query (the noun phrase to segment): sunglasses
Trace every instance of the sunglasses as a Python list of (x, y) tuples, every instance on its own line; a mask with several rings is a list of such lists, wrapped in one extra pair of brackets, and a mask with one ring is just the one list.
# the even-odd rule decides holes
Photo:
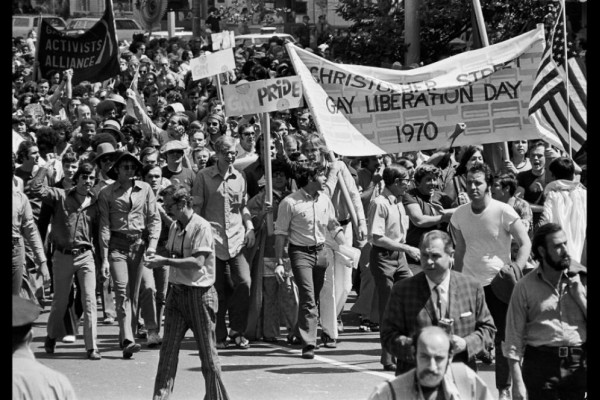
[(119, 168), (124, 170), (127, 171), (133, 171), (137, 170), (137, 166), (135, 165), (120, 165)]
[(256, 136), (256, 132), (244, 132), (243, 131), (242, 136)]
[(184, 151), (180, 150), (171, 150), (166, 153), (168, 156), (169, 154), (176, 155), (183, 155), (184, 153)]
[(210, 126), (218, 126), (220, 125), (219, 122), (208, 122), (207, 125)]

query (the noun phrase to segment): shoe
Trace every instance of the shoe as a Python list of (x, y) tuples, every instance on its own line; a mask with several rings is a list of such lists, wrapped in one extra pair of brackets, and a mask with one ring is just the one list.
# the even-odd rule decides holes
[(344, 327), (343, 323), (341, 319), (338, 319), (337, 323), (337, 327), (338, 333), (343, 333), (344, 331)]
[(302, 343), (301, 339), (296, 336), (292, 334), (287, 337), (287, 343), (290, 345), (298, 345), (302, 344)]
[(222, 341), (217, 341), (216, 348), (219, 349), (224, 349), (228, 348), (229, 344), (226, 340)]
[(143, 339), (147, 338), (148, 334), (148, 331), (143, 324), (139, 324), (138, 327), (136, 337), (139, 339)]
[(314, 352), (315, 346), (311, 345), (308, 345), (302, 349), (302, 358), (307, 359), (314, 359)]
[(159, 335), (157, 331), (153, 330), (150, 330), (147, 337), (147, 341), (146, 343), (149, 348), (154, 348), (162, 343), (162, 339)]
[(396, 371), (397, 367), (395, 366), (397, 365), (391, 364), (388, 365), (384, 365), (383, 368), (384, 371)]
[(139, 344), (126, 340), (123, 344), (123, 358), (125, 359), (129, 359), (132, 357), (133, 353), (136, 353), (140, 351), (141, 347)]
[(322, 333), (321, 337), (321, 341), (322, 341), (324, 347), (329, 348), (336, 348), (337, 346), (336, 340), (331, 338), (330, 336), (325, 333)]
[(371, 322), (367, 319), (361, 319), (360, 322), (359, 328), (358, 328), (360, 332), (368, 332), (372, 331), (370, 329)]
[(103, 319), (103, 324), (107, 325), (111, 325), (115, 323), (115, 319), (112, 317), (108, 316)]
[(278, 341), (278, 339), (274, 337), (263, 337), (262, 341), (268, 343), (277, 343)]
[(63, 337), (62, 342), (65, 343), (75, 343), (76, 339), (77, 338), (73, 335), (67, 335)]
[(376, 323), (370, 322), (369, 325), (370, 331), (373, 332), (379, 332), (380, 328), (378, 323)]
[(499, 395), (498, 400), (511, 400), (511, 391), (510, 387), (506, 388), (505, 388), (499, 391)]
[(99, 360), (102, 358), (99, 352), (95, 349), (92, 349), (87, 351), (87, 358), (91, 360)]
[(53, 354), (55, 350), (56, 343), (56, 339), (51, 339), (48, 335), (45, 340), (44, 346), (46, 353), (51, 354)]

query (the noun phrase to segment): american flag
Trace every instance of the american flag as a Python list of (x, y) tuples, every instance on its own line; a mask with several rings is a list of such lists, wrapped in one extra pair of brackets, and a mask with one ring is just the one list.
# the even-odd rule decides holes
[[(572, 152), (576, 152), (587, 139), (587, 80), (584, 60), (572, 50), (572, 43), (567, 42), (567, 59), (565, 64), (565, 44), (562, 1), (553, 6), (550, 17), (553, 22), (537, 74), (529, 107), (530, 116), (544, 140), (564, 150), (569, 150), (569, 132), (568, 127), (570, 122)], [(567, 92), (567, 81), (569, 88)]]

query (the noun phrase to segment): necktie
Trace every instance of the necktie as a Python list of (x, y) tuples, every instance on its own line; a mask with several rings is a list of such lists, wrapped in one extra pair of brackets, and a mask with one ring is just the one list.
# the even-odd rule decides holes
[(437, 302), (436, 302), (438, 313), (439, 313), (438, 318), (441, 319), (446, 317), (447, 311), (447, 306), (446, 302), (443, 298), (442, 296), (441, 289), (439, 285), (434, 287), (437, 297)]

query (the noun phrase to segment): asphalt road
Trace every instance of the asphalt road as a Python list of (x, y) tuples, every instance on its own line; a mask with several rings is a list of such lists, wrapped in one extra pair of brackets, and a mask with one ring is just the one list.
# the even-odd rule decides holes
[[(227, 349), (219, 351), (225, 385), (231, 399), (248, 400), (365, 400), (379, 382), (393, 378), (394, 373), (383, 371), (379, 361), (379, 351), (378, 333), (358, 332), (358, 316), (346, 310), (342, 316), (346, 331), (340, 335), (337, 349), (319, 348), (313, 361), (300, 358), (300, 346), (289, 346), (285, 341), (285, 328), (277, 344), (252, 342), (249, 350)], [(47, 306), (34, 327), (34, 340), (31, 347), (40, 362), (67, 375), (71, 381), (80, 400), (124, 400), (151, 399), (158, 360), (159, 350), (147, 348), (141, 339), (142, 350), (129, 360), (124, 360), (118, 345), (118, 325), (98, 325), (98, 346), (103, 358), (99, 361), (87, 360), (82, 334), (78, 335), (76, 342), (71, 344), (57, 342), (56, 350), (53, 355), (46, 354), (43, 347), (49, 310)], [(203, 399), (205, 391), (198, 353), (191, 331), (188, 331), (180, 352), (178, 371), (171, 400)], [(482, 365), (480, 375), (490, 387), (495, 387), (493, 366)], [(350, 308), (356, 296), (353, 291), (345, 308)]]

